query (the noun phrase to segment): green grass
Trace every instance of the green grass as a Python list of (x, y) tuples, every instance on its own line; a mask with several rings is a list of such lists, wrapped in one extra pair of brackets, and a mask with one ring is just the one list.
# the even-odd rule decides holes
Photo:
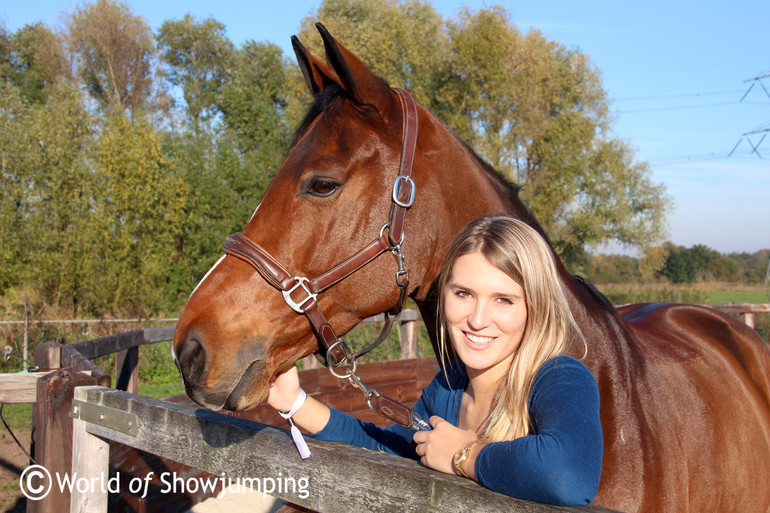
[(740, 304), (744, 303), (757, 304), (761, 304), (770, 303), (770, 292), (763, 290), (739, 290), (735, 291), (725, 290), (718, 290), (716, 291), (704, 291), (703, 293), (706, 297), (706, 304)]
[(184, 385), (181, 381), (173, 383), (151, 384), (139, 384), (138, 391), (140, 395), (156, 398), (164, 398), (185, 393)]
[[(22, 403), (20, 404), (4, 404), (2, 410), (2, 417), (11, 429), (28, 429), (31, 427), (32, 409), (32, 403)], [(5, 430), (5, 426), (0, 425), (0, 430)]]

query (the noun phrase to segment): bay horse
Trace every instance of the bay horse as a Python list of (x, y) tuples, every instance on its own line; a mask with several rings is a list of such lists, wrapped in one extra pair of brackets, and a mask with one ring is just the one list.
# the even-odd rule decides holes
[[(210, 409), (245, 410), (259, 405), (266, 397), (270, 381), (302, 357), (320, 351), (339, 361), (333, 342), (368, 316), (397, 308), (407, 293), (417, 304), (435, 343), (436, 280), (447, 246), (461, 227), (483, 214), (509, 213), (545, 233), (518, 196), (518, 188), (508, 183), (426, 109), (409, 104), (409, 95), (390, 87), (318, 24), (327, 60), (316, 59), (295, 37), (291, 39), (300, 68), (315, 100), (302, 123), (290, 151), (242, 233), (228, 239), (226, 252), (191, 294), (175, 330), (173, 350), (190, 398)], [(616, 309), (589, 282), (569, 274), (559, 261), (559, 271), (575, 317), (589, 344), (586, 356), (577, 340), (571, 342), (571, 354), (584, 361), (599, 382), (605, 448), (601, 481), (595, 504), (627, 512), (770, 511), (770, 352), (756, 332), (734, 318), (699, 306), (664, 304), (634, 305)], [(413, 171), (403, 171), (404, 160), (413, 160)], [(406, 138), (411, 138), (415, 153), (408, 151)]]

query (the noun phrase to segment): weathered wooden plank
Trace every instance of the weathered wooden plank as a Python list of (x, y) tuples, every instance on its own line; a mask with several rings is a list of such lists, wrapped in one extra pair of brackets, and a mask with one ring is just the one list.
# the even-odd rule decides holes
[(4, 373), (0, 374), (0, 403), (32, 403), (36, 401), (37, 393), (37, 382), (38, 378), (43, 377), (51, 371), (46, 372), (14, 373)]
[(89, 372), (91, 376), (97, 379), (99, 385), (107, 387), (111, 386), (112, 378), (101, 369), (79, 352), (74, 345), (64, 345), (61, 349), (61, 363), (62, 367), (71, 367), (82, 372)]
[(172, 340), (175, 326), (164, 326), (161, 327), (133, 330), (70, 344), (68, 346), (74, 347), (80, 354), (89, 359), (114, 353), (145, 344), (154, 343), (163, 341)]
[(287, 431), (181, 404), (176, 404), (98, 387), (86, 387), (87, 401), (138, 414), (141, 426), (136, 438), (98, 425), (90, 424), (87, 429), (90, 433), (169, 458), (232, 481), (227, 484), (247, 486), (257, 491), (269, 491), (270, 495), (319, 511), (345, 511), (360, 510), (364, 504), (368, 511), (429, 511), (475, 512), (496, 511), (526, 512), (585, 511), (595, 512), (609, 511), (599, 507), (561, 508), (518, 500), (488, 490), (468, 480), (432, 471), (411, 460), (341, 444), (307, 440), (312, 456), (306, 460), (300, 459)]
[(138, 347), (132, 347), (117, 353), (115, 361), (116, 377), (116, 381), (115, 388), (121, 390), (127, 391), (136, 394), (138, 391), (138, 370), (139, 360)]
[[(70, 512), (106, 513), (108, 509), (109, 467), (109, 442), (87, 432), (87, 422), (76, 417), (72, 421), (72, 460), (70, 476), (77, 484), (72, 489), (70, 499)], [(74, 390), (74, 399), (81, 400), (85, 399), (86, 390), (80, 388)], [(88, 483), (87, 487), (80, 483)]]

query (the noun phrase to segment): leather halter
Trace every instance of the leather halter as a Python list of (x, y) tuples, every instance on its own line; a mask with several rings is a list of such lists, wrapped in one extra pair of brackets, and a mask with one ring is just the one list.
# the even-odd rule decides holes
[[(319, 342), (320, 349), (324, 352), (327, 365), (336, 367), (373, 348), (384, 336), (367, 348), (353, 355), (349, 355), (346, 345), (336, 334), (318, 307), (317, 295), (346, 278), (385, 252), (390, 251), (396, 256), (399, 266), (396, 276), (396, 282), (400, 290), (398, 302), (385, 316), (387, 322), (382, 334), (387, 335), (394, 316), (400, 313), (406, 301), (409, 282), (408, 271), (404, 268), (401, 246), (404, 240), (404, 223), (406, 211), (413, 205), (416, 187), (411, 176), (417, 138), (418, 117), (416, 105), (411, 95), (404, 89), (393, 88), (400, 98), (403, 116), (403, 137), (399, 173), (393, 186), (391, 210), (388, 222), (383, 226), (378, 237), (355, 254), (327, 271), (311, 279), (293, 275), (261, 247), (241, 233), (235, 233), (226, 240), (224, 247), (226, 253), (248, 263), (271, 285), (282, 292), (286, 302), (295, 312), (303, 314), (307, 317)], [(292, 294), (300, 288), (307, 296), (298, 301), (293, 299)]]

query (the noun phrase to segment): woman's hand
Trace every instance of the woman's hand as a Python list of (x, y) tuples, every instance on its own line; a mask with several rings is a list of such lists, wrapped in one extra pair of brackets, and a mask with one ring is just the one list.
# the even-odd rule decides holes
[(298, 373), (296, 366), (293, 366), (286, 371), (278, 375), (274, 381), (270, 385), (269, 394), (267, 400), (268, 404), (279, 411), (288, 412), (292, 407), (300, 392), (300, 385)]
[[(298, 372), (296, 366), (292, 367), (283, 373), (279, 374), (271, 384), (267, 400), (268, 404), (279, 411), (286, 412), (290, 411), (300, 394), (300, 385)], [(292, 418), (298, 426), (312, 434), (316, 433), (325, 427), (330, 417), (330, 411), (328, 407), (309, 396)]]
[[(413, 439), (417, 444), (416, 452), (422, 464), (437, 471), (454, 474), (453, 458), (455, 453), (479, 438), (473, 430), (463, 430), (437, 416), (431, 416), (430, 421), (433, 431), (419, 431), (413, 435)], [(469, 472), (470, 466), (467, 459), (463, 467), (472, 477), (476, 475)]]

